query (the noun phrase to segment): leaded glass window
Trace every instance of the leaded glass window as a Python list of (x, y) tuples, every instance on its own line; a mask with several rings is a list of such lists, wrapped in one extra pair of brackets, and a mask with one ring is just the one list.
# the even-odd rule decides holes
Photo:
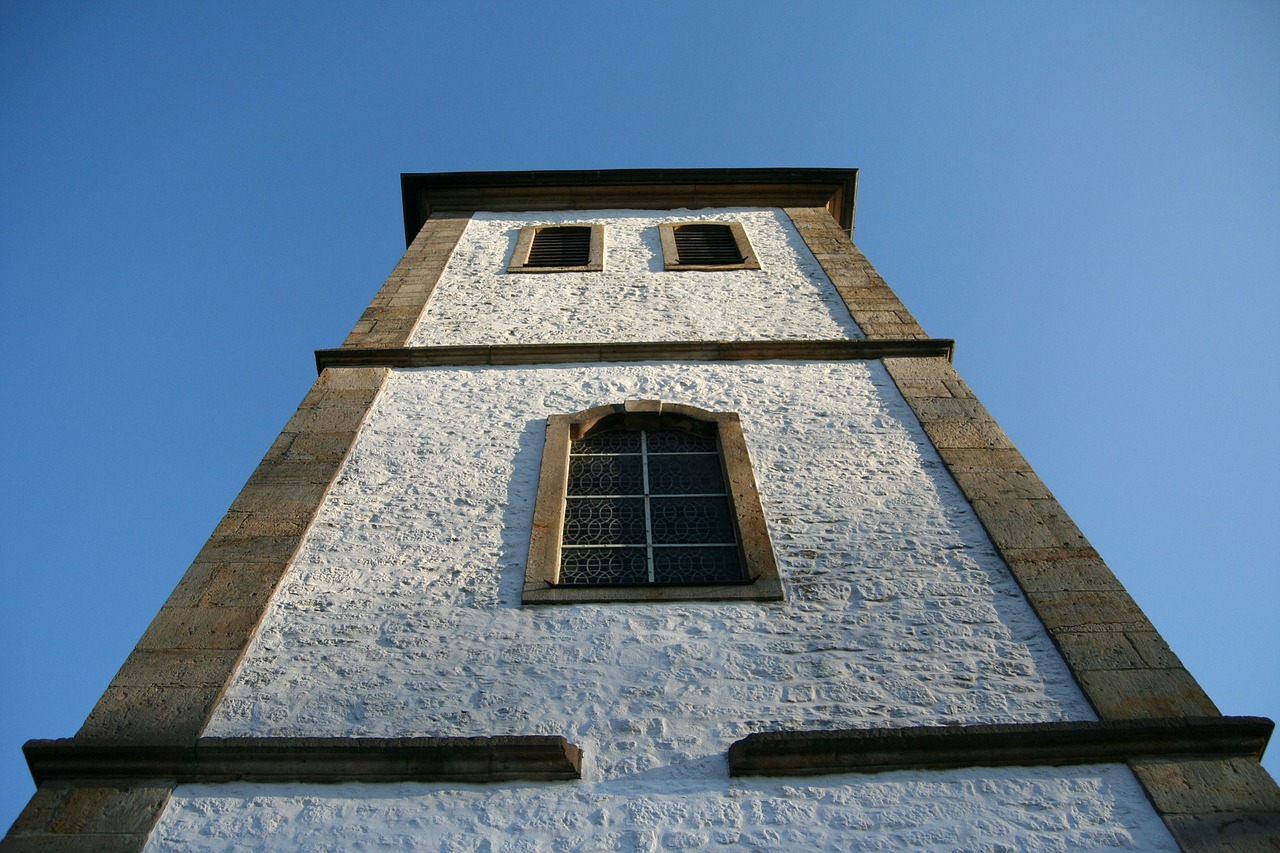
[(612, 429), (598, 430), (571, 442), (559, 578), (561, 585), (651, 585), (735, 583), (745, 580), (733, 510), (716, 437), (677, 429)]
[(521, 602), (525, 604), (741, 600), (780, 601), (784, 595), (739, 415), (659, 400), (630, 400), (548, 417)]

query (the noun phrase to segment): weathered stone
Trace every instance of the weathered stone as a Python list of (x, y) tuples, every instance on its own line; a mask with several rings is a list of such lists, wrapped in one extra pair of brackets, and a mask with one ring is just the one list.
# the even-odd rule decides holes
[(992, 421), (939, 421), (922, 423), (924, 431), (936, 448), (941, 452), (947, 449), (1004, 449), (1013, 450), (1014, 446), (1005, 433)]
[(261, 615), (263, 607), (162, 607), (136, 647), (143, 650), (180, 649), (241, 649), (248, 640)]
[(1225, 812), (1203, 815), (1168, 815), (1165, 822), (1184, 853), (1274, 853), (1280, 850), (1280, 814), (1273, 812)]
[(137, 650), (129, 657), (111, 682), (113, 687), (221, 687), (229, 671), (234, 667), (239, 655), (238, 650)]
[(46, 832), (53, 834), (63, 833), (144, 834), (150, 830), (169, 796), (171, 788), (166, 785), (127, 787), (101, 785), (72, 788), (62, 801), (46, 828)]
[(1075, 673), (1077, 680), (1100, 717), (1105, 720), (1184, 716), (1214, 716), (1220, 713), (1198, 684), (1184, 669), (1154, 669), (1095, 670)]
[(1276, 783), (1258, 761), (1245, 758), (1223, 758), (1206, 760), (1136, 761), (1131, 764), (1133, 771), (1145, 788), (1154, 806), (1163, 814), (1202, 814), (1248, 812), (1280, 814), (1280, 799), (1276, 795)]
[(1030, 594), (1034, 592), (1087, 591), (1122, 591), (1123, 587), (1110, 570), (1091, 548), (1079, 549), (1062, 549), (1048, 554), (1044, 549), (1025, 550), (1009, 549), (1004, 552), (1005, 559), (1024, 591)]
[(1051, 633), (1101, 631), (1108, 632), (1152, 630), (1150, 623), (1132, 598), (1122, 590), (1074, 591), (1059, 592), (1032, 592), (1028, 597), (1040, 618)]
[(1122, 631), (1095, 631), (1086, 633), (1060, 632), (1054, 634), (1054, 639), (1067, 662), (1076, 673), (1091, 670), (1130, 669), (1143, 668), (1149, 666)]
[(193, 741), (206, 722), (222, 689), (222, 685), (184, 687), (162, 686), (113, 686), (108, 688), (77, 734), (77, 738), (100, 741), (166, 744), (181, 744)]

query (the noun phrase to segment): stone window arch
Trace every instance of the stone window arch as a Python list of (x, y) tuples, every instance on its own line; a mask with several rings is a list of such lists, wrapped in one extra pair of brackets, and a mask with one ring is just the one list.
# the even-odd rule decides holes
[(523, 597), (523, 603), (748, 599), (781, 600), (782, 588), (738, 415), (652, 400), (596, 407), (571, 415), (553, 415), (548, 420)]

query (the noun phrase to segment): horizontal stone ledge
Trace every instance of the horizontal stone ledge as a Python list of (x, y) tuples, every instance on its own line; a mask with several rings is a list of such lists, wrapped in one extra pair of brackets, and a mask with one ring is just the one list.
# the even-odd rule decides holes
[(1096, 722), (1061, 722), (853, 730), (772, 732), (754, 733), (734, 743), (727, 752), (731, 776), (800, 776), (852, 772), (868, 773), (896, 770), (931, 770), (981, 766), (1053, 766), (1124, 762), (1134, 759), (1228, 756), (1260, 759), (1275, 724), (1262, 717), (1190, 717)]
[(348, 348), (317, 350), (315, 356), (318, 371), (333, 367), (418, 367), (444, 365), (506, 365), (674, 360), (723, 361), (756, 360), (858, 360), (894, 357), (938, 357), (951, 360), (955, 342), (947, 338), (842, 340), (642, 342), (447, 346), (397, 348)]
[(580, 778), (581, 750), (561, 736), (529, 736), (366, 738), (201, 738), (191, 747), (87, 741), (75, 738), (29, 741), (22, 747), (35, 783), (95, 780), (164, 779), (179, 783), (254, 782), (400, 782), (409, 781), (490, 782), (512, 780), (559, 780)]

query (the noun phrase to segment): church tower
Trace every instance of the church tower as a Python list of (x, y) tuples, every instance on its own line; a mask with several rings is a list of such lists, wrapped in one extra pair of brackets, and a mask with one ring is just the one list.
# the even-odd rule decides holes
[(74, 738), (30, 741), (24, 749), (39, 790), (4, 840), (4, 851), (335, 850), (389, 848), (462, 851), (677, 850), (1280, 850), (1280, 790), (1258, 763), (1273, 725), (1263, 718), (1222, 716), (951, 366), (952, 341), (929, 337), (851, 241), (857, 172), (827, 168), (419, 174), (402, 175), (407, 251), (341, 347), (317, 351), (318, 379)]

